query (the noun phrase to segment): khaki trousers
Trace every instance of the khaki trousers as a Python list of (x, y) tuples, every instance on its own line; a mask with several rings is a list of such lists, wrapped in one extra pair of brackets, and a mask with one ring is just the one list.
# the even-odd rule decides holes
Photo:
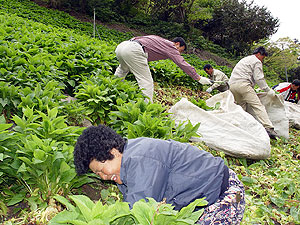
[(115, 76), (121, 77), (125, 77), (129, 71), (133, 73), (137, 81), (139, 86), (144, 94), (149, 97), (152, 103), (154, 89), (153, 80), (148, 63), (148, 54), (144, 52), (143, 48), (139, 43), (132, 41), (124, 41), (118, 45), (115, 51), (118, 60), (120, 64), (115, 72)]
[(256, 117), (259, 122), (266, 128), (274, 128), (273, 124), (272, 123), (269, 118), (265, 108), (260, 101), (254, 90), (251, 86), (250, 84), (236, 82), (238, 83), (231, 84), (230, 86), (230, 90), (232, 93), (234, 97), (236, 104), (240, 105), (246, 112), (247, 107), (251, 107), (255, 115), (252, 116)]

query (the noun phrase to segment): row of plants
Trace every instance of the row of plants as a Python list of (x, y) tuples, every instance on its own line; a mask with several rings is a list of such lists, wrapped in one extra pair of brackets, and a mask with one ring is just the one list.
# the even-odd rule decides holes
[[(58, 10), (53, 10), (38, 6), (37, 4), (32, 1), (28, 0), (0, 0), (0, 6), (1, 12), (6, 13), (11, 15), (15, 14), (23, 18), (29, 19), (33, 21), (42, 23), (46, 25), (50, 25), (54, 27), (61, 28), (71, 29), (75, 32), (81, 34), (85, 34), (91, 37), (93, 34), (93, 24), (86, 22), (82, 22), (78, 20), (66, 13)], [(124, 40), (130, 39), (133, 35), (130, 33), (125, 33), (110, 29), (102, 25), (97, 24), (97, 29), (100, 39), (104, 40), (108, 42), (113, 41), (118, 43)]]
[[(80, 33), (86, 34), (90, 36), (94, 35), (93, 26), (90, 22), (82, 22), (78, 20), (66, 13), (58, 10), (50, 10), (39, 6), (35, 3), (29, 0), (14, 0), (10, 1), (6, 0), (1, 0), (0, 2), (2, 10), (10, 14), (17, 14), (17, 15), (37, 22), (62, 28), (68, 28)], [(185, 26), (174, 23), (165, 22), (149, 18), (137, 17), (130, 19), (128, 17), (127, 22), (132, 28), (145, 29), (144, 32), (149, 33), (153, 33), (171, 39), (177, 36), (186, 36), (185, 38), (190, 41), (192, 46), (198, 48), (210, 51), (224, 57), (233, 58), (230, 54), (226, 53), (225, 49), (205, 39), (199, 31), (195, 33), (191, 32), (187, 35), (187, 31), (183, 27)], [(122, 41), (127, 40), (133, 37), (133, 34), (129, 32), (124, 33), (106, 27), (102, 25), (97, 24), (96, 36), (102, 40), (109, 41), (113, 40), (114, 42), (119, 43)], [(101, 10), (96, 16), (100, 18), (105, 16)], [(104, 17), (102, 21), (105, 21)]]
[(16, 16), (0, 15), (0, 35), (1, 39), (0, 54), (1, 61), (0, 64), (0, 72), (2, 81), (10, 82), (14, 85), (33, 87), (38, 83), (45, 85), (49, 80), (53, 79), (57, 80), (64, 89), (72, 89), (83, 77), (101, 73), (103, 70), (111, 72), (113, 67), (117, 66), (117, 61), (114, 54), (115, 42), (106, 42), (88, 38), (88, 36), (79, 35), (69, 30), (64, 30), (44, 25), (40, 23), (29, 21)]
[[(1, 60), (0, 67), (1, 80), (16, 85), (34, 87), (37, 83), (46, 84), (49, 79), (56, 79), (64, 88), (64, 92), (73, 95), (75, 86), (86, 77), (103, 73), (112, 73), (118, 64), (114, 51), (117, 43), (111, 42), (106, 42), (88, 38), (87, 36), (81, 36), (69, 30), (55, 28), (30, 21), (14, 16), (9, 16), (5, 14), (0, 17), (0, 38), (1, 36), (0, 56)], [(188, 86), (194, 89), (200, 89), (200, 85), (188, 76), (180, 69), (175, 64), (168, 61), (160, 61), (151, 63), (151, 70), (155, 80), (163, 84), (171, 83), (177, 85), (183, 85)], [(195, 56), (184, 55), (197, 69), (199, 74), (206, 76), (202, 68), (208, 61), (201, 61)]]

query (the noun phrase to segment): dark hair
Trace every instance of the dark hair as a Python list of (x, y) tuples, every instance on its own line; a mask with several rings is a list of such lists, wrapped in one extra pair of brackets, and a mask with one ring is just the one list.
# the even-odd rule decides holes
[(253, 51), (253, 55), (254, 54), (260, 53), (261, 55), (268, 56), (268, 54), (264, 47), (261, 46), (257, 48)]
[(300, 80), (296, 79), (291, 83), (297, 86), (300, 86)]
[(185, 50), (187, 50), (187, 46), (185, 40), (181, 37), (177, 37), (175, 38), (171, 41), (175, 43), (179, 42), (180, 43), (180, 47), (183, 46), (185, 47)]
[(207, 70), (213, 67), (209, 64), (206, 64), (203, 68), (205, 72), (207, 68)]
[(86, 128), (77, 140), (73, 154), (75, 167), (77, 174), (84, 174), (88, 172), (90, 162), (94, 159), (98, 161), (103, 162), (107, 160), (111, 160), (115, 157), (109, 152), (115, 147), (121, 154), (123, 151), (123, 149), (126, 142), (126, 139), (123, 138), (112, 129), (103, 125), (98, 126), (93, 126)]

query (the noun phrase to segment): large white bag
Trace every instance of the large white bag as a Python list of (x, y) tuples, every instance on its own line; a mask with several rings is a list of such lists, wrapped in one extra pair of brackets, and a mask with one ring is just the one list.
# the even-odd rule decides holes
[[(262, 104), (264, 105), (269, 117), (269, 118), (273, 125), (275, 130), (279, 136), (282, 136), (289, 140), (289, 121), (287, 116), (285, 107), (284, 102), (285, 102), (282, 96), (280, 95), (275, 95), (274, 97), (270, 97), (266, 92), (262, 92), (257, 94)], [(252, 113), (252, 110), (247, 108), (247, 111), (255, 117), (256, 116)]]
[[(234, 99), (230, 90), (222, 93), (218, 94), (207, 100), (207, 105), (213, 106), (218, 102), (220, 102), (220, 106), (218, 110), (206, 111), (198, 107), (184, 98), (174, 105), (169, 111), (174, 119), (179, 122), (190, 120), (194, 125), (200, 122), (200, 126), (197, 133), (202, 136), (197, 141), (204, 141), (211, 149), (223, 151), (227, 154), (232, 156), (241, 158), (262, 159), (268, 158), (270, 155), (270, 139), (263, 126), (258, 122), (251, 115), (246, 112), (239, 106), (234, 103)], [(194, 141), (198, 139), (193, 138)]]
[(287, 116), (288, 120), (289, 118), (289, 123), (290, 127), (294, 127), (298, 129), (300, 129), (300, 107), (299, 103), (297, 104), (286, 101), (285, 100), (284, 104)]

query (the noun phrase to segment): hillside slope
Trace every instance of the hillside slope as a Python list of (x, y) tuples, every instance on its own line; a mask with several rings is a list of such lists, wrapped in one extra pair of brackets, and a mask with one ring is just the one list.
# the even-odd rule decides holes
[[(227, 66), (232, 68), (233, 64), (226, 59), (219, 56), (208, 51), (200, 49), (194, 48), (189, 48), (187, 52), (189, 54), (194, 54), (200, 58), (201, 60), (205, 60), (207, 61), (211, 60), (215, 62), (217, 65), (222, 66)], [(110, 29), (113, 29), (121, 32), (128, 33), (132, 33), (134, 37), (135, 36), (138, 36), (149, 35), (149, 34), (136, 29), (131, 28), (126, 25), (127, 24), (108, 23), (104, 23), (98, 20), (96, 20), (96, 24), (102, 25)], [(73, 10), (67, 9), (63, 10), (72, 16), (83, 22), (93, 23), (93, 19), (86, 15), (82, 13)], [(31, 0), (41, 6), (48, 8), (50, 8), (49, 4), (46, 3), (40, 0)]]

